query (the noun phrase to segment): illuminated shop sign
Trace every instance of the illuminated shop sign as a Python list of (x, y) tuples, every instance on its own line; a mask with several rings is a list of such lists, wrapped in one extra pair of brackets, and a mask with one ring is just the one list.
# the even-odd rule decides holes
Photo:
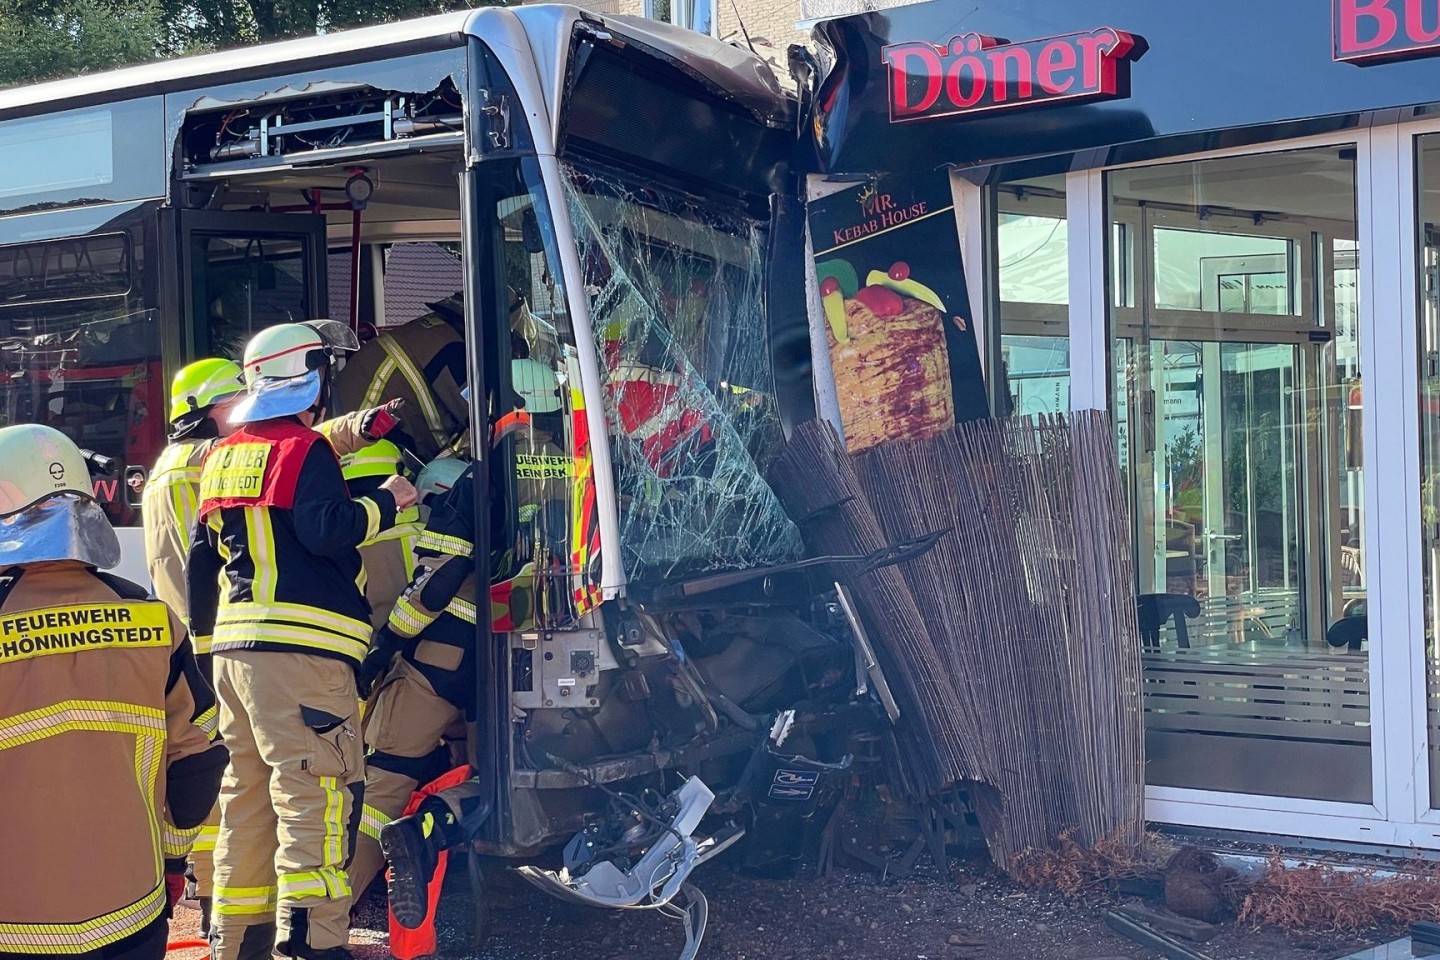
[(1362, 63), (1377, 60), (1406, 58), (1440, 53), (1440, 3), (1435, 0), (1333, 0), (1333, 54), (1335, 60)]
[(1082, 33), (1015, 43), (978, 34), (958, 35), (942, 46), (923, 41), (894, 44), (882, 48), (889, 85), (891, 122), (942, 117), (1056, 102), (1123, 98), (1129, 96), (1130, 66), (1147, 49), (1143, 38), (1108, 27)]

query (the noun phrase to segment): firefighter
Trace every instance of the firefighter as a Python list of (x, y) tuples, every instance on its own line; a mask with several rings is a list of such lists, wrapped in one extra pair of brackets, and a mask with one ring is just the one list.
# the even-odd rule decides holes
[[(361, 544), (359, 549), (366, 578), (365, 595), (371, 609), (372, 628), (378, 629), (384, 625), (395, 602), (408, 584), (414, 568), (413, 549), (423, 527), (418, 505), (398, 511), (394, 526)], [(402, 452), (394, 442), (382, 439), (340, 457), (341, 471), (352, 496), (366, 496), (392, 476), (403, 475)], [(354, 890), (358, 899), (364, 888)]]
[[(198, 507), (201, 464), (216, 440), (233, 431), (227, 415), (245, 390), (240, 365), (227, 359), (209, 358), (191, 363), (178, 372), (171, 384), (169, 444), (158, 459), (145, 486), (142, 500), (147, 564), (155, 594), (185, 622), (189, 618), (184, 572)], [(320, 425), (337, 452), (348, 453), (394, 430), (398, 400), (383, 407), (371, 408)], [(188, 895), (200, 901), (202, 935), (208, 934), (214, 849), (219, 823), (217, 806), (199, 830), (190, 849)], [(203, 674), (209, 679), (209, 636), (191, 638)], [(395, 589), (395, 596), (404, 585), (403, 581)]]
[(466, 359), (463, 332), (463, 304), (459, 294), (430, 305), (432, 312), (380, 334), (348, 359), (343, 370), (336, 376), (335, 389), (338, 409), (350, 410), (373, 405), (382, 397), (401, 397), (407, 401), (404, 428), (414, 442), (414, 451), (422, 461), (430, 461), (462, 435), (467, 422), (467, 408), (460, 391), (466, 386)]
[[(367, 746), (365, 799), (351, 872), (353, 889), (359, 898), (385, 864), (379, 845), (380, 829), (402, 812), (414, 789), (444, 767), (442, 740), (448, 730), (462, 725), (473, 681), (466, 651), (472, 645), (475, 608), (463, 598), (474, 596), (472, 549), (473, 506), (464, 498), (474, 496), (467, 462), (450, 457), (429, 463), (418, 479), (418, 488), (430, 511), (416, 545), (418, 568), (403, 589), (407, 598), (396, 603), (360, 670), (360, 691), (364, 696), (403, 648), (405, 653), (389, 672), (367, 715), (364, 733)], [(439, 572), (440, 585), (430, 588), (435, 610), (426, 610), (418, 596)], [(431, 628), (423, 641), (408, 645), (423, 623)], [(456, 565), (447, 572), (440, 571), (453, 558)]]
[(85, 460), (73, 442), (49, 426), (17, 425), (0, 429), (0, 729), (0, 807), (5, 813), (5, 859), (15, 869), (0, 890), (0, 956), (58, 956), (134, 960), (160, 960), (166, 951), (169, 909), (183, 886), (182, 864), (162, 863), (162, 850), (176, 834), (194, 832), (213, 805), (226, 761), (225, 747), (213, 741), (214, 703), (178, 617), (139, 586), (98, 571), (120, 561), (118, 538), (95, 501)]
[(211, 634), (221, 730), (231, 748), (231, 762), (222, 785), (220, 834), (215, 856), (215, 898), (211, 937), (213, 960), (249, 960), (276, 954), (313, 960), (345, 959), (351, 891), (347, 869), (363, 791), (363, 755), (355, 721), (357, 698), (354, 670), (364, 656), (371, 632), (358, 545), (393, 527), (397, 512), (414, 504), (415, 490), (404, 477), (391, 476), (365, 498), (351, 499), (332, 448), (312, 427), (328, 407), (332, 358), (359, 345), (344, 325), (324, 322), (271, 326), (249, 341), (242, 366), (248, 391), (230, 415), (239, 428), (215, 446), (202, 467), (199, 518), (187, 576), (195, 631)]

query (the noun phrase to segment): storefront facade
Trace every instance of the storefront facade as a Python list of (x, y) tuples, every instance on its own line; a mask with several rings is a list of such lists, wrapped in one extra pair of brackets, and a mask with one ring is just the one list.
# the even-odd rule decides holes
[[(812, 200), (876, 179), (949, 177), (963, 278), (993, 410), (1023, 414), (1099, 408), (1110, 411), (1133, 525), (1137, 591), (1161, 612), (1178, 611), (1144, 652), (1149, 818), (1158, 822), (1353, 842), (1440, 848), (1440, 344), (1440, 4), (1433, 0), (1217, 0), (1203, 4), (1157, 4), (1143, 0), (1014, 0), (976, 5), (942, 0), (820, 23), (815, 33), (836, 55), (814, 90)], [(824, 323), (818, 287), (812, 291), (812, 327)]]

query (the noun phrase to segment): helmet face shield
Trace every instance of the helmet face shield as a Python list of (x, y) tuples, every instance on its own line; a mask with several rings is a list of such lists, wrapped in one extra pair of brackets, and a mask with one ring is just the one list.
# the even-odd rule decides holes
[(442, 496), (453, 488), (469, 465), (469, 461), (454, 457), (446, 457), (431, 461), (421, 469), (415, 480), (417, 495), (422, 505), (428, 505), (429, 498)]
[(113, 528), (99, 505), (84, 496), (68, 493), (55, 496), (0, 519), (0, 566), (62, 560), (75, 560), (100, 568), (112, 568), (120, 562), (120, 544)]
[(361, 344), (356, 334), (347, 324), (335, 320), (321, 319), (319, 320), (305, 321), (303, 325), (312, 328), (320, 337), (323, 343), (332, 353), (355, 352), (361, 348)]
[(257, 378), (251, 385), (245, 397), (235, 404), (230, 413), (229, 422), (233, 424), (244, 424), (299, 414), (312, 408), (320, 399), (322, 384), (322, 371), (311, 370), (300, 376), (285, 378)]

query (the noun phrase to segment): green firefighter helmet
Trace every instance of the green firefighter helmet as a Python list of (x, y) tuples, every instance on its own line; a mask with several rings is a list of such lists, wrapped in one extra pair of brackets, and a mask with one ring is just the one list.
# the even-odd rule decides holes
[(176, 374), (171, 384), (169, 420), (173, 424), (185, 417), (236, 397), (245, 391), (245, 385), (239, 364), (224, 358), (206, 358), (187, 365)]
[(403, 455), (399, 447), (389, 440), (381, 439), (340, 458), (343, 477), (348, 481), (371, 477), (386, 477), (401, 474)]

